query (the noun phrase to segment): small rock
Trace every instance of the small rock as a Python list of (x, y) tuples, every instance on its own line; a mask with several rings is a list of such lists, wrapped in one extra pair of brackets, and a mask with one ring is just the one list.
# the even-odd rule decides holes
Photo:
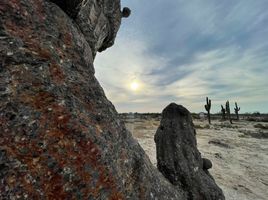
[(206, 170), (213, 168), (212, 167), (212, 163), (209, 159), (203, 158), (202, 157), (203, 163), (203, 169)]
[(217, 158), (222, 159), (222, 155), (220, 153), (216, 153), (213, 155)]
[(228, 144), (224, 143), (217, 139), (213, 139), (215, 140), (211, 140), (207, 143), (212, 144), (220, 147), (227, 148), (231, 148)]
[(122, 11), (122, 17), (124, 18), (128, 18), (130, 16), (131, 12), (131, 11), (128, 7), (124, 7)]

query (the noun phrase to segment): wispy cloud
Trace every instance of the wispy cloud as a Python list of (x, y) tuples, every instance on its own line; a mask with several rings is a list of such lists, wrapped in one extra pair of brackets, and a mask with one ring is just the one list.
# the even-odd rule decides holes
[[(259, 110), (263, 112), (268, 112), (268, 83), (267, 78), (268, 66), (268, 15), (266, 11), (268, 7), (268, 2), (264, 0), (255, 1), (251, 0), (226, 1), (222, 2), (215, 0), (196, 0), (190, 1), (178, 0), (164, 1), (156, 0), (140, 1), (142, 0), (132, 1), (123, 0), (123, 5), (129, 6), (132, 10), (132, 16), (124, 22), (118, 35), (115, 46), (97, 56), (95, 64), (96, 74), (105, 90), (108, 97), (116, 106), (119, 112), (133, 111), (142, 112), (160, 112), (169, 102), (173, 101), (185, 105), (192, 111), (202, 111), (205, 97), (209, 96), (214, 103), (213, 112), (217, 112), (222, 104), (228, 99), (233, 102), (238, 100), (244, 112)], [(139, 81), (141, 88), (138, 92), (131, 91), (129, 85), (134, 80)]]

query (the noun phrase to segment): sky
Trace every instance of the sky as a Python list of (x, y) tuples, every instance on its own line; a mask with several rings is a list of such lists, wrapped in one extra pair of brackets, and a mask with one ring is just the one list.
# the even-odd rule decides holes
[(114, 46), (97, 55), (95, 62), (96, 75), (108, 98), (115, 106), (118, 112), (161, 112), (169, 103), (174, 102), (182, 105), (192, 112), (203, 112), (206, 96), (212, 100), (212, 113), (220, 112), (221, 106), (229, 99), (232, 108), (236, 101), (241, 108), (241, 113), (257, 111), (268, 114), (268, 0), (170, 0), (121, 0), (122, 7), (129, 7), (132, 12), (129, 18), (123, 18)]

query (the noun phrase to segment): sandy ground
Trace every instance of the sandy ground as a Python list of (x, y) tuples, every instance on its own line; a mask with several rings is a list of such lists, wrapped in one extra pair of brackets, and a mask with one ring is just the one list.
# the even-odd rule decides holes
[[(268, 200), (268, 138), (256, 138), (262, 135), (268, 135), (268, 123), (253, 122), (245, 121), (237, 121), (232, 124), (226, 122), (222, 122), (218, 120), (212, 121), (212, 125), (209, 126), (206, 121), (194, 120), (194, 123), (196, 127), (198, 148), (203, 157), (210, 159), (213, 163), (213, 167), (210, 171), (217, 183), (223, 190), (227, 200)], [(129, 117), (125, 121), (127, 127), (143, 148), (149, 157), (152, 163), (156, 166), (156, 153), (154, 139), (154, 135), (159, 124), (159, 119), (155, 118), (140, 119), (140, 118)], [(260, 126), (261, 123), (262, 127), (255, 128), (254, 126)]]

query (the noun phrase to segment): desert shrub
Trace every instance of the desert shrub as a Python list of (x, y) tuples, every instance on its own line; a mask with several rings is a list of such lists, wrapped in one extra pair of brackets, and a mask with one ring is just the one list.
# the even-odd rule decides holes
[(227, 124), (223, 123), (219, 125), (221, 126), (219, 127), (224, 128), (232, 128), (231, 124)]
[(205, 129), (209, 129), (210, 127), (209, 123), (208, 125), (207, 123), (204, 127)]
[(260, 121), (263, 122), (268, 122), (268, 116), (266, 115), (263, 116), (263, 118), (262, 116)]
[(256, 131), (244, 130), (240, 130), (238, 131), (242, 133), (245, 135), (241, 135), (238, 137), (252, 137), (258, 139), (268, 139), (268, 132), (263, 132), (262, 130)]
[(203, 127), (201, 125), (197, 124), (196, 125), (195, 123), (194, 128), (199, 129), (203, 129)]
[(252, 117), (248, 117), (244, 120), (249, 121), (257, 121), (256, 118)]
[(201, 124), (197, 124), (193, 126), (197, 129), (210, 129), (210, 125), (208, 124), (204, 125), (206, 126), (199, 125)]
[(262, 122), (268, 122), (268, 117), (266, 116), (262, 117), (247, 117), (246, 119), (247, 121)]
[(257, 111), (251, 114), (254, 116), (260, 116), (261, 115), (260, 112)]
[(200, 119), (199, 114), (195, 113), (193, 113), (191, 114), (193, 119)]
[(249, 132), (244, 135), (246, 135), (250, 136), (254, 138), (261, 139), (268, 139), (268, 132), (259, 131), (257, 132)]
[(222, 128), (229, 128), (236, 129), (240, 127), (227, 123), (221, 123), (219, 126)]
[(259, 123), (257, 124), (255, 124), (254, 127), (257, 128), (264, 129), (268, 129), (268, 125), (264, 125)]

